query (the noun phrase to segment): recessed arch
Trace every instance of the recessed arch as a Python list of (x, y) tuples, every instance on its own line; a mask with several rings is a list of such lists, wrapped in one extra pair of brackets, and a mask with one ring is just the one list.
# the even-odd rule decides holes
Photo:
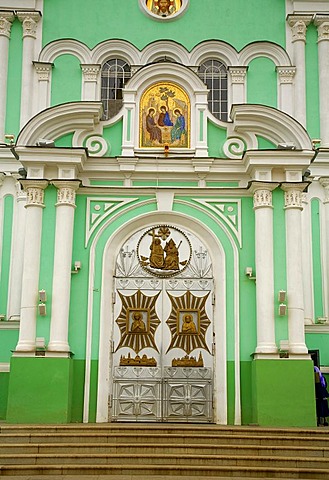
[(235, 66), (239, 65), (238, 54), (236, 50), (230, 45), (224, 42), (218, 41), (207, 41), (201, 43), (194, 48), (191, 52), (190, 57), (190, 65), (199, 65), (206, 60), (211, 59), (215, 59), (222, 62), (227, 66), (231, 65)]
[(141, 56), (139, 50), (130, 43), (126, 41), (122, 40), (109, 40), (99, 44), (95, 46), (91, 52), (91, 63), (96, 64), (102, 64), (110, 58), (120, 58), (126, 61), (131, 65), (139, 65)]

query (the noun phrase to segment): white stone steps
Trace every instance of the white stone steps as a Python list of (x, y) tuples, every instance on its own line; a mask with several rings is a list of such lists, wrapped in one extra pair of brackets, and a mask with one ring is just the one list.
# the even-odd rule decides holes
[(253, 477), (264, 479), (269, 477), (274, 478), (289, 479), (296, 478), (306, 480), (329, 479), (329, 473), (328, 469), (317, 469), (316, 471), (312, 468), (285, 468), (229, 466), (214, 466), (202, 465), (204, 466), (178, 465), (128, 465), (124, 464), (110, 465), (75, 465), (37, 465), (33, 466), (17, 465), (0, 466), (0, 476), (29, 475), (73, 475), (80, 479), (81, 475), (142, 475), (146, 476), (163, 475), (171, 477), (176, 476), (202, 477), (207, 476), (220, 478), (221, 477), (231, 477), (236, 480), (236, 477), (248, 478)]
[(180, 443), (190, 445), (202, 443), (211, 444), (225, 443), (232, 445), (262, 445), (285, 446), (289, 445), (302, 446), (312, 445), (313, 446), (324, 447), (325, 439), (314, 434), (313, 436), (291, 435), (287, 434), (283, 436), (259, 435), (251, 436), (253, 435), (237, 434), (233, 435), (227, 434), (200, 434), (191, 432), (183, 434), (168, 434), (140, 433), (132, 431), (131, 433), (79, 433), (42, 433), (44, 434), (32, 433), (0, 434), (0, 443), (68, 443), (125, 443), (129, 442), (140, 443), (161, 444), (168, 443), (169, 437), (171, 444)]
[(41, 465), (68, 465), (75, 464), (82, 465), (95, 463), (97, 466), (107, 464), (114, 465), (123, 463), (126, 465), (151, 465), (204, 466), (242, 466), (263, 467), (302, 468), (325, 469), (329, 472), (329, 458), (313, 457), (264, 456), (262, 455), (224, 455), (186, 454), (154, 453), (150, 452), (149, 454), (142, 453), (124, 454), (109, 454), (105, 453), (81, 454), (74, 453), (58, 454), (54, 455), (50, 454), (15, 454), (17, 455), (3, 454), (0, 455), (0, 465), (24, 465), (28, 466)]
[[(164, 452), (173, 454), (182, 454), (186, 453), (195, 454), (224, 454), (229, 455), (233, 454), (240, 455), (259, 455), (278, 456), (282, 454), (282, 446), (248, 445), (230, 445), (226, 444), (206, 445), (202, 443), (190, 445), (166, 443), (159, 445), (144, 443), (137, 444), (133, 443), (81, 443), (77, 444), (67, 443), (47, 443), (35, 444), (37, 443), (0, 444), (0, 453), (13, 455), (16, 454), (48, 454), (59, 455), (69, 451), (72, 454), (79, 454), (103, 453), (112, 454), (116, 453), (125, 454), (133, 454), (141, 451), (145, 453), (160, 453)], [(329, 446), (325, 447), (306, 446), (285, 446), (284, 451), (285, 455), (291, 457), (298, 457), (302, 456), (329, 458)]]

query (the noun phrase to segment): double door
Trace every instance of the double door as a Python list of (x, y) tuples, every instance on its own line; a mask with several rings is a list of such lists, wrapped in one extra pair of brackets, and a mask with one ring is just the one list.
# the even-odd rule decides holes
[[(113, 304), (113, 349), (111, 367), (112, 386), (109, 398), (109, 418), (113, 421), (213, 422), (213, 353), (214, 353), (212, 312), (213, 308), (213, 280), (207, 252), (193, 236), (189, 236), (189, 245), (192, 253), (187, 264), (184, 264), (184, 251), (179, 259), (186, 268), (174, 270), (174, 276), (160, 270), (157, 265), (156, 276), (152, 269), (145, 268), (145, 255), (133, 253), (138, 251), (136, 236), (120, 249), (115, 278), (115, 296)], [(175, 239), (175, 245), (181, 245), (183, 241), (175, 237), (173, 227), (170, 227), (171, 237)], [(148, 243), (152, 242), (160, 227), (145, 232), (154, 237)], [(193, 252), (202, 253), (202, 263), (205, 268), (201, 268), (200, 256), (193, 256)], [(171, 269), (174, 264), (170, 258)]]

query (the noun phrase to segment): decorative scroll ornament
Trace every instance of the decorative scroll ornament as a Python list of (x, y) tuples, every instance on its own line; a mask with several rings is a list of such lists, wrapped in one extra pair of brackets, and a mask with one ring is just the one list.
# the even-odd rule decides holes
[(146, 296), (139, 289), (133, 296), (126, 296), (118, 292), (122, 303), (122, 309), (116, 321), (121, 333), (121, 338), (116, 350), (122, 347), (129, 347), (137, 354), (143, 349), (148, 347), (153, 348), (158, 351), (155, 341), (155, 332), (160, 322), (156, 312), (155, 305), (160, 292), (154, 296)]
[(108, 152), (109, 148), (109, 146), (107, 142), (103, 137), (97, 136), (90, 136), (92, 137), (87, 138), (85, 147), (86, 146), (88, 149), (89, 155), (92, 156), (103, 156)]
[(260, 189), (255, 191), (253, 199), (254, 201), (254, 208), (265, 207), (271, 207), (272, 205), (272, 193), (270, 190), (264, 189)]
[(207, 315), (205, 308), (209, 293), (202, 297), (196, 297), (188, 290), (184, 295), (177, 297), (173, 296), (168, 293), (172, 306), (172, 310), (167, 323), (170, 330), (172, 338), (169, 346), (167, 352), (174, 348), (180, 348), (188, 354), (197, 348), (203, 348), (209, 352), (205, 337), (207, 329), (211, 323)]
[(238, 138), (239, 137), (236, 137), (232, 138), (228, 138), (224, 144), (223, 147), (224, 154), (229, 158), (232, 159), (242, 158), (243, 153), (246, 147), (245, 144), (242, 139)]
[(63, 187), (57, 190), (57, 205), (60, 204), (65, 204), (75, 206), (75, 199), (76, 195), (75, 193), (75, 189), (68, 187)]
[(186, 235), (180, 230), (174, 227), (166, 225), (161, 225), (153, 227), (146, 231), (139, 241), (137, 247), (137, 253), (140, 264), (147, 272), (159, 277), (170, 277), (181, 273), (187, 266), (190, 261), (192, 252), (190, 243)]

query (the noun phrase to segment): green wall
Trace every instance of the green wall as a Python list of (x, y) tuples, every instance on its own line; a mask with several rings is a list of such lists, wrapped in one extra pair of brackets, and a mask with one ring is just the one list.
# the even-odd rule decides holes
[[(110, 37), (124, 39), (135, 45), (140, 49), (151, 42), (162, 39), (173, 40), (186, 46), (189, 50), (202, 41), (207, 40), (217, 39), (233, 44), (238, 51), (247, 44), (259, 40), (268, 40), (283, 45), (285, 40), (285, 0), (262, 0), (262, 8), (259, 8), (259, 0), (250, 0), (246, 9), (243, 1), (223, 0), (219, 1), (207, 0), (190, 0), (190, 5), (184, 15), (172, 21), (164, 22), (159, 22), (150, 18), (142, 13), (137, 0), (111, 0), (110, 5), (108, 0), (98, 0), (96, 5), (91, 2), (76, 0), (44, 0), (44, 24), (43, 41), (44, 45), (58, 38), (75, 38), (85, 43), (91, 48)], [(203, 19), (207, 20), (207, 29), (205, 29)], [(264, 14), (266, 10), (266, 21), (264, 21)], [(133, 22), (126, 23), (133, 17)]]

